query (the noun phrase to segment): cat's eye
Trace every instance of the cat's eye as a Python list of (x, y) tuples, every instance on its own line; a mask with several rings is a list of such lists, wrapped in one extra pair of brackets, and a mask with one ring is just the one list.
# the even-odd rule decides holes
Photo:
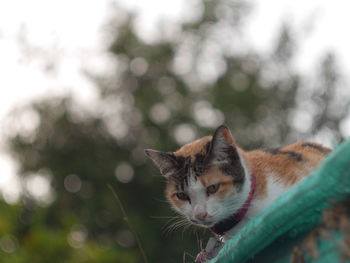
[(219, 188), (220, 184), (215, 184), (208, 186), (206, 190), (207, 194), (207, 195), (214, 194)]
[(189, 197), (186, 193), (182, 192), (178, 192), (177, 194), (176, 192), (176, 197), (181, 200), (185, 201), (189, 200)]

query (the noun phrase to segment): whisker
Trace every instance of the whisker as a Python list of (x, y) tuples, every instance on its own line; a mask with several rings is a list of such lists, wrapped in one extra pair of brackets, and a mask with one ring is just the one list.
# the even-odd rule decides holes
[(175, 216), (150, 216), (150, 218), (157, 219), (172, 219), (172, 218), (176, 219), (181, 218), (181, 217), (177, 215)]
[(172, 218), (174, 219), (170, 219), (168, 223), (169, 223), (173, 220), (180, 219), (176, 222), (175, 222), (168, 226), (162, 231), (165, 236), (166, 236), (177, 229), (188, 224), (190, 224), (186, 218)]
[[(171, 218), (173, 219), (169, 219), (162, 228), (162, 232), (164, 233), (168, 230), (172, 228), (174, 225), (178, 223), (179, 222), (175, 222), (171, 223), (173, 221), (177, 220), (177, 218)], [(169, 224), (171, 225), (168, 225)]]
[(189, 228), (195, 226), (192, 224), (188, 221), (187, 221), (183, 228), (182, 235), (182, 240), (184, 237), (184, 232), (188, 230)]
[(153, 197), (155, 198), (151, 198), (154, 200), (160, 202), (169, 204), (168, 203), (170, 202), (166, 199), (162, 199), (158, 198)]
[(186, 255), (190, 256), (192, 259), (195, 259), (195, 257), (189, 253), (185, 251), (184, 250), (183, 257), (183, 263), (186, 263)]
[(197, 248), (200, 249), (199, 239), (198, 232), (195, 232), (196, 236), (197, 244)]

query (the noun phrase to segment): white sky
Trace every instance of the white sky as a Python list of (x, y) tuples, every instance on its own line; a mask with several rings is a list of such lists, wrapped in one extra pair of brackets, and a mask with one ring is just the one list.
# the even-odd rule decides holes
[(346, 70), (346, 74), (350, 69), (350, 52), (348, 48), (350, 44), (350, 36), (346, 34), (350, 19), (349, 14), (350, 2), (338, 0), (295, 0), (291, 1), (281, 0), (266, 0), (264, 1), (254, 1), (257, 5), (249, 29), (249, 34), (252, 42), (256, 47), (267, 50), (281, 21), (292, 22), (292, 25), (299, 31), (296, 36), (301, 39), (302, 45), (298, 51), (298, 57), (296, 63), (297, 68), (302, 72), (312, 70), (317, 62), (317, 58), (326, 51), (332, 50), (337, 54), (342, 67)]
[[(81, 73), (82, 65), (87, 65), (99, 70), (104, 70), (108, 64), (103, 53), (104, 48), (101, 28), (111, 14), (113, 0), (97, 0), (93, 1), (79, 0), (62, 0), (58, 1), (48, 0), (0, 0), (0, 87), (1, 91), (0, 102), (0, 122), (10, 110), (26, 102), (31, 99), (49, 95), (70, 92), (75, 95), (82, 103), (90, 103), (96, 96), (93, 86)], [(292, 1), (282, 0), (270, 0), (258, 1), (253, 1), (255, 7), (251, 15), (247, 20), (248, 24), (245, 30), (247, 42), (257, 49), (268, 52), (282, 21), (292, 22), (302, 43), (298, 51), (298, 56), (295, 61), (295, 68), (301, 72), (307, 72), (316, 67), (321, 54), (329, 50), (335, 51), (338, 56), (344, 75), (348, 75), (350, 68), (350, 37), (345, 27), (350, 24), (350, 18), (349, 14), (350, 2), (338, 0), (296, 0)], [(158, 0), (124, 0), (120, 3), (135, 11), (141, 15), (138, 23), (145, 35), (152, 33), (152, 27), (157, 19), (161, 18), (174, 19), (181, 17), (189, 9), (183, 4), (190, 2), (185, 0), (174, 0), (170, 1)], [(16, 199), (16, 187), (19, 183), (15, 176), (16, 166), (6, 154), (0, 152), (0, 187), (3, 191), (6, 200), (11, 201)], [(57, 67), (49, 75), (42, 70), (46, 67), (46, 60), (42, 59), (43, 54), (55, 61), (59, 61)], [(24, 46), (19, 44), (20, 39), (28, 42), (32, 47), (27, 55), (23, 55)]]

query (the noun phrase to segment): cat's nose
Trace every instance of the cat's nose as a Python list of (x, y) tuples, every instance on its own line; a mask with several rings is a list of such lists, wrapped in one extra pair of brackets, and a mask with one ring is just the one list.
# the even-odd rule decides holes
[(198, 212), (194, 214), (194, 218), (198, 220), (202, 220), (206, 218), (208, 214), (206, 211), (201, 211), (199, 212)]
[(202, 220), (206, 218), (208, 214), (207, 212), (202, 212), (195, 214), (194, 217), (199, 220)]
[(206, 210), (205, 206), (198, 204), (194, 206), (193, 214), (193, 218), (196, 220), (204, 220), (208, 215), (207, 211)]

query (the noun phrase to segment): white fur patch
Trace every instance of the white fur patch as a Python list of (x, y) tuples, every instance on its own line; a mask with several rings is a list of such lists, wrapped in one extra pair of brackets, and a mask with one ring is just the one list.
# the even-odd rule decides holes
[(280, 183), (272, 173), (271, 173), (267, 175), (267, 183), (266, 185), (267, 189), (266, 196), (264, 199), (258, 200), (253, 200), (251, 207), (249, 210), (249, 217), (254, 217), (258, 214), (264, 210), (289, 189), (290, 187), (285, 185), (282, 183)]

